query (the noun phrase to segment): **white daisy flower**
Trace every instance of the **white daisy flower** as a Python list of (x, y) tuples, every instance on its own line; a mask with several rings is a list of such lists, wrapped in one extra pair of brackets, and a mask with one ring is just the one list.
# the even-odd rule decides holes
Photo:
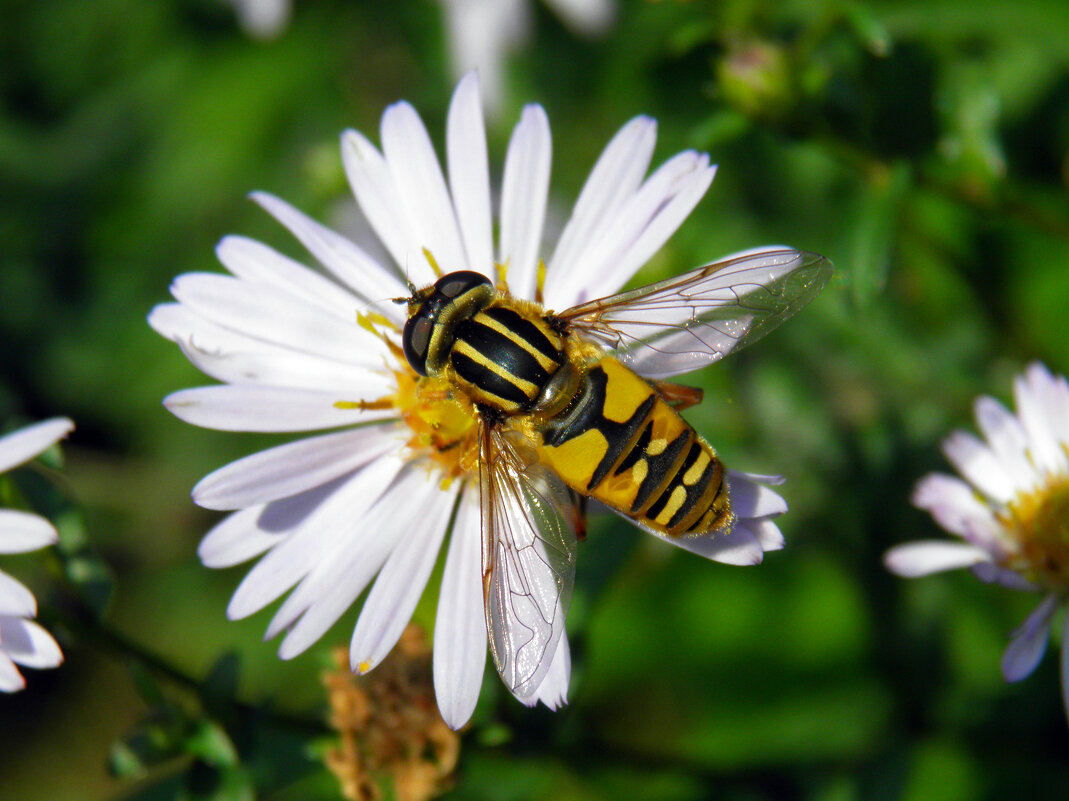
[[(437, 699), (446, 722), (455, 729), (469, 720), (479, 693), (488, 649), (482, 588), (479, 481), (462, 448), (435, 448), (446, 430), (451, 442), (475, 430), (475, 421), (417, 393), (419, 378), (398, 347), (406, 310), (389, 300), (411, 295), (403, 276), (422, 286), (435, 281), (431, 258), (445, 272), (466, 269), (494, 277), (497, 265), (508, 265), (509, 291), (516, 297), (534, 299), (538, 283), (552, 146), (546, 113), (537, 105), (526, 106), (507, 146), (498, 218), (492, 215), (487, 147), (477, 77), (473, 72), (460, 81), (448, 112), (445, 174), (417, 112), (404, 101), (388, 108), (381, 122), (381, 151), (356, 130), (342, 134), (342, 155), (355, 197), (394, 263), (379, 264), (362, 249), (273, 196), (257, 193), (252, 198), (295, 235), (324, 268), (316, 272), (257, 242), (237, 236), (224, 237), (216, 253), (232, 275), (186, 274), (171, 287), (178, 302), (159, 306), (149, 315), (152, 327), (178, 344), (194, 365), (223, 384), (179, 391), (164, 401), (173, 414), (194, 425), (234, 431), (293, 432), (331, 430), (248, 456), (207, 476), (194, 488), (193, 499), (206, 508), (235, 511), (207, 534), (198, 551), (205, 565), (222, 569), (261, 556), (234, 594), (227, 615), (243, 619), (287, 594), (267, 628), (268, 639), (284, 632), (278, 655), (291, 659), (317, 641), (370, 585), (351, 640), (351, 665), (363, 673), (378, 664), (394, 646), (410, 618), (451, 528), (437, 611), (433, 663)], [(663, 245), (703, 196), (715, 173), (706, 155), (690, 151), (678, 154), (647, 176), (657, 134), (655, 121), (639, 116), (620, 129), (596, 164), (545, 267), (545, 306), (560, 309), (616, 291)], [(729, 473), (735, 526), (729, 535), (679, 539), (677, 545), (731, 564), (754, 564), (784, 542), (772, 518), (787, 510), (782, 498), (765, 486), (777, 478)], [(536, 690), (521, 701), (557, 707), (567, 699), (569, 648), (562, 635), (550, 668)]]
[[(14, 692), (25, 688), (25, 680), (16, 665), (38, 669), (57, 667), (64, 661), (60, 647), (48, 632), (33, 620), (37, 612), (36, 600), (30, 590), (14, 578), (0, 570), (0, 692)], [(74, 424), (66, 418), (53, 418), (0, 437), (0, 473), (4, 473), (33, 459), (72, 431)], [(36, 550), (58, 542), (58, 535), (52, 524), (38, 515), (18, 510), (0, 509), (0, 553), (22, 553)]]
[[(962, 538), (963, 542), (924, 541), (896, 546), (885, 555), (887, 568), (904, 577), (915, 577), (967, 566), (982, 581), (1043, 595), (1043, 601), (1014, 633), (1002, 659), (1002, 671), (1007, 681), (1019, 681), (1032, 673), (1045, 652), (1052, 616), (1069, 599), (1069, 384), (1063, 376), (1053, 376), (1043, 364), (1033, 363), (1014, 383), (1016, 416), (992, 397), (978, 397), (975, 406), (976, 420), (986, 442), (967, 432), (956, 431), (943, 442), (943, 451), (965, 480), (946, 474), (932, 474), (919, 481), (912, 498), (915, 505), (930, 512), (941, 527)], [(1062, 637), (1061, 672), (1064, 703), (1069, 714), (1069, 630)]]
[(245, 33), (252, 38), (266, 41), (274, 39), (281, 35), (289, 25), (292, 14), (292, 0), (225, 0), (234, 7), (238, 21)]
[[(480, 71), (484, 104), (491, 117), (496, 119), (505, 94), (504, 65), (508, 54), (530, 38), (532, 9), (529, 0), (440, 0), (444, 11), (444, 20), (454, 74), (460, 76), (476, 69)], [(590, 38), (604, 34), (617, 15), (614, 0), (545, 0), (545, 4), (576, 34)]]

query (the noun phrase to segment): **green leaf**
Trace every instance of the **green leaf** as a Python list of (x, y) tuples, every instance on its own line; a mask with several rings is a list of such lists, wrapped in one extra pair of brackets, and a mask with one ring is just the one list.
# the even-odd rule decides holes
[(186, 791), (178, 797), (192, 801), (254, 801), (256, 795), (252, 778), (244, 768), (231, 766), (221, 768), (198, 762), (193, 765), (187, 776)]
[(223, 706), (230, 704), (237, 695), (238, 690), (241, 661), (240, 654), (231, 651), (222, 655), (212, 666), (202, 684), (202, 696), (206, 706), (210, 712), (218, 714)]
[(135, 778), (142, 775), (147, 771), (147, 767), (138, 751), (127, 742), (120, 740), (112, 743), (109, 749), (107, 761), (109, 770), (113, 776), (124, 779)]
[(858, 3), (848, 4), (845, 10), (845, 17), (851, 28), (861, 41), (869, 52), (878, 57), (884, 57), (891, 53), (893, 46), (891, 34), (882, 22), (875, 15), (872, 10)]
[(231, 740), (223, 728), (218, 724), (212, 721), (203, 720), (195, 723), (192, 730), (185, 739), (183, 745), (186, 752), (195, 756), (212, 766), (232, 766), (238, 764), (239, 758)]
[(877, 171), (864, 186), (858, 201), (855, 219), (846, 227), (849, 232), (847, 265), (851, 279), (854, 303), (860, 308), (865, 308), (876, 294), (884, 289), (897, 236), (902, 206), (912, 182), (911, 169), (907, 163), (900, 162), (887, 169)]
[(76, 588), (81, 598), (98, 617), (104, 614), (111, 598), (114, 584), (114, 578), (110, 567), (96, 554), (88, 551), (84, 551), (66, 560), (65, 569), (67, 578)]
[(129, 666), (132, 680), (136, 690), (149, 708), (165, 708), (168, 704), (161, 688), (152, 673), (140, 659), (132, 659)]

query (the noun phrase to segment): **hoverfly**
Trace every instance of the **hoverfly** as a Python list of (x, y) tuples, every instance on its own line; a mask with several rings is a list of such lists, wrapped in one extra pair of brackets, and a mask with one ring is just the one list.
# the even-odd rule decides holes
[(406, 299), (409, 314), (402, 336), (403, 351), (412, 368), (473, 407), (478, 421), (478, 467), (481, 509), (483, 584), (488, 639), (495, 665), (509, 689), (520, 698), (531, 697), (541, 683), (557, 649), (574, 580), (577, 532), (583, 525), (583, 500), (592, 497), (656, 536), (675, 538), (728, 533), (734, 523), (724, 466), (709, 443), (681, 417), (677, 408), (701, 401), (701, 391), (663, 382), (664, 378), (709, 364), (765, 335), (813, 299), (831, 275), (831, 263), (820, 255), (787, 249), (765, 250), (742, 254), (651, 285), (555, 312), (513, 296), (479, 272), (450, 272)]

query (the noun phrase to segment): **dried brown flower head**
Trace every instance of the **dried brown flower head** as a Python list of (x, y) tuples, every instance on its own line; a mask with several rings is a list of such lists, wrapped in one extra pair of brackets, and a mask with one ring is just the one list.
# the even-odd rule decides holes
[(340, 647), (334, 652), (338, 670), (325, 674), (323, 681), (328, 692), (330, 707), (330, 724), (340, 735), (340, 744), (326, 755), (326, 764), (339, 780), (345, 797), (354, 801), (376, 801), (384, 797), (384, 786), (392, 785), (393, 795), (400, 801), (426, 801), (450, 788), (459, 753), (460, 736), (446, 725), (438, 710), (433, 687), (429, 646), (421, 627), (409, 624), (392, 654), (372, 672), (362, 677), (350, 671), (348, 648)]

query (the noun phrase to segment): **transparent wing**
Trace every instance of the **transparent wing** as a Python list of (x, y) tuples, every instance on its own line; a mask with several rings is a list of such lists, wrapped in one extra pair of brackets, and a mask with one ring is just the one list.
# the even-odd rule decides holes
[(761, 338), (813, 299), (824, 286), (832, 272), (832, 263), (821, 255), (789, 249), (766, 249), (742, 254), (706, 266), (680, 276), (606, 298), (586, 302), (558, 315), (577, 333), (614, 351), (618, 359), (647, 378), (663, 378), (702, 367)]
[(575, 512), (571, 494), (556, 475), (538, 463), (521, 442), (499, 429), (484, 425), (480, 438), (480, 489), (483, 543), (483, 585), (488, 638), (494, 662), (505, 684), (519, 698), (532, 697), (549, 669), (560, 638), (573, 587), (576, 555)]

